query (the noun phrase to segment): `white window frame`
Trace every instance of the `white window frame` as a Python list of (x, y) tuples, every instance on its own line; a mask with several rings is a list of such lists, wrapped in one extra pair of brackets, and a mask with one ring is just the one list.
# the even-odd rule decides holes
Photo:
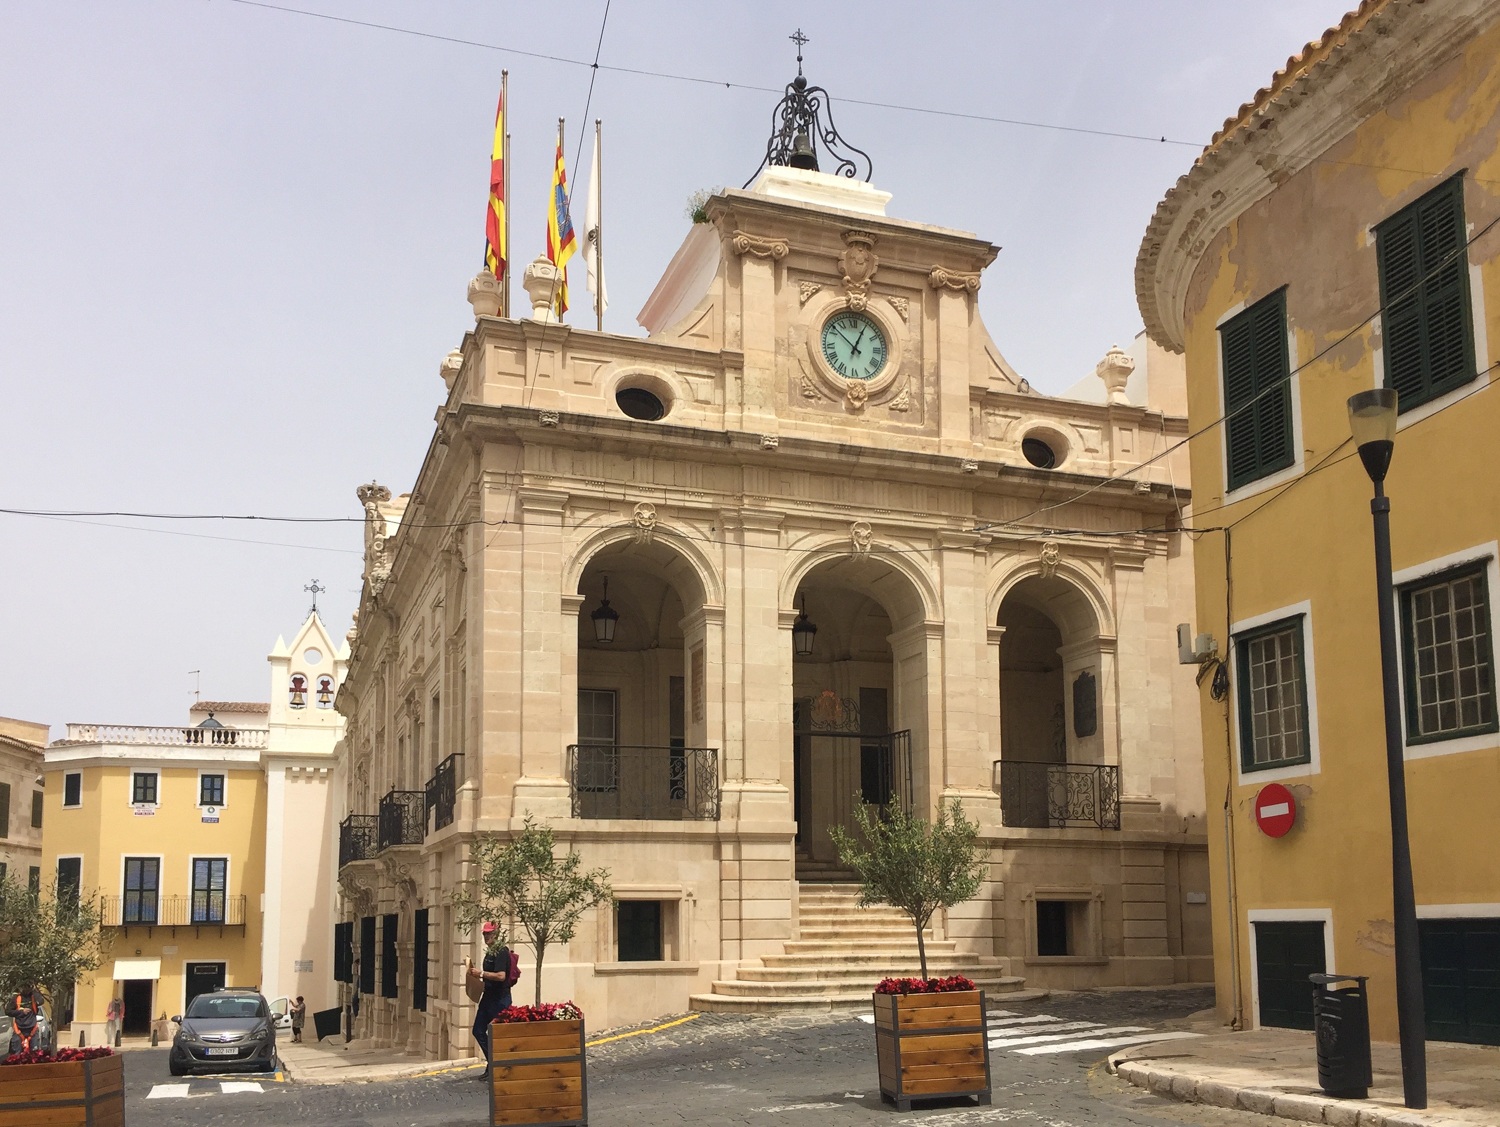
[[(195, 802), (199, 809), (210, 809), (221, 810), (227, 806), (228, 785), (229, 773), (220, 767), (215, 769), (199, 769), (197, 777)], [(219, 776), (223, 781), (222, 789), (225, 801), (215, 804), (205, 804), (202, 800), (202, 781), (205, 776)]]
[[(80, 853), (74, 854), (60, 854), (55, 857), (52, 869), (53, 883), (55, 887), (58, 877), (59, 864), (66, 860), (79, 860), (79, 889), (80, 895), (85, 887), (84, 876), (85, 855)], [(123, 888), (123, 871), (120, 884)]]
[[(232, 855), (227, 851), (189, 854), (186, 871), (186, 886), (187, 890), (189, 923), (192, 924), (192, 899), (194, 891), (193, 879), (194, 865), (197, 860), (223, 860), (225, 864), (225, 917), (229, 914), (228, 904), (231, 896), (232, 872)], [(211, 962), (216, 960), (207, 959), (193, 962)], [(202, 926), (215, 926), (205, 922)]]
[(1460, 567), (1484, 561), (1490, 617), (1491, 662), (1497, 689), (1496, 706), (1500, 709), (1500, 670), (1493, 665), (1500, 656), (1496, 646), (1500, 643), (1500, 609), (1497, 604), (1500, 593), (1500, 541), (1491, 541), (1403, 569), (1393, 574), (1397, 639), (1397, 663), (1398, 681), (1401, 691), (1401, 735), (1405, 760), (1415, 760), (1489, 749), (1500, 748), (1500, 731), (1421, 742), (1413, 745), (1407, 743), (1407, 706), (1404, 662), (1406, 645), (1400, 588)]
[[(83, 771), (64, 771), (63, 776), (63, 784), (61, 809), (80, 809), (83, 805)], [(77, 777), (79, 781), (78, 791), (79, 795), (79, 802), (71, 804), (67, 802), (67, 780), (71, 777)]]
[(1415, 912), (1419, 919), (1500, 919), (1500, 903), (1470, 903), (1466, 904), (1440, 904), (1418, 905)]
[(1250, 996), (1252, 1011), (1252, 1028), (1260, 1030), (1258, 956), (1255, 924), (1261, 922), (1317, 922), (1323, 925), (1325, 973), (1335, 974), (1333, 930), (1333, 908), (1262, 908), (1247, 910), (1248, 951), (1250, 976)]
[[(1313, 640), (1313, 614), (1311, 600), (1297, 603), (1232, 623), (1228, 648), (1228, 658), (1230, 682), (1230, 735), (1237, 785), (1254, 786), (1273, 781), (1317, 775), (1321, 770), (1316, 679)], [(1245, 771), (1239, 709), (1238, 636), (1281, 620), (1299, 617), (1301, 624), (1307, 719), (1308, 763)]]
[[(1220, 426), (1220, 481), (1223, 505), (1231, 505), (1300, 477), (1305, 469), (1305, 456), (1300, 398), (1300, 369), (1290, 305), (1286, 304), (1286, 326), (1289, 375), (1288, 384), (1292, 417), (1292, 437), (1294, 460), (1290, 466), (1230, 490), (1229, 481), (1227, 426)], [(1221, 331), (1223, 326), (1254, 304), (1273, 294), (1273, 290), (1252, 302), (1240, 301), (1223, 312), (1215, 324), (1216, 380), (1218, 418), (1222, 420), (1227, 414), (1224, 365)]]
[[(161, 922), (167, 874), (163, 854), (154, 854), (143, 852), (121, 853), (119, 860), (119, 875), (116, 885), (120, 899), (120, 926), (145, 927), (164, 926)], [(158, 862), (157, 895), (157, 920), (153, 923), (135, 922), (126, 924), (125, 919), (125, 875), (126, 861), (132, 859), (154, 859)]]

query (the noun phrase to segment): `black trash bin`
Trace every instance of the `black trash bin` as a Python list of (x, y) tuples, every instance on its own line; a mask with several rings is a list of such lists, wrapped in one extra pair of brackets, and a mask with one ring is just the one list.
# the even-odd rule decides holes
[[(1368, 977), (1327, 974), (1310, 974), (1309, 981), (1313, 984), (1314, 1025), (1319, 1083), (1326, 1095), (1340, 1098), (1365, 1099), (1373, 1082), (1366, 984)], [(1354, 984), (1335, 989), (1333, 984), (1341, 982)]]

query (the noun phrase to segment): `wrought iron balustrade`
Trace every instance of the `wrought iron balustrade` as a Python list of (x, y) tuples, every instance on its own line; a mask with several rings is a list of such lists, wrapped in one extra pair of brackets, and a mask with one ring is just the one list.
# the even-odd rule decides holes
[(437, 765), (432, 776), (426, 783), (425, 800), (427, 810), (431, 811), (433, 820), (432, 831), (436, 832), (452, 823), (455, 815), (457, 783), (457, 764), (464, 754), (460, 752), (449, 756)]
[(400, 791), (392, 789), (380, 800), (378, 818), (378, 846), (380, 850), (399, 845), (420, 845), (425, 837), (426, 821), (425, 795), (423, 791)]
[(105, 927), (120, 927), (245, 926), (246, 899), (244, 895), (227, 896), (219, 891), (201, 891), (186, 895), (153, 896), (132, 891), (125, 896), (101, 896), (101, 925)]
[(717, 749), (607, 744), (575, 744), (568, 747), (568, 773), (574, 818), (716, 820), (720, 802)]
[(339, 850), (339, 864), (341, 868), (352, 862), (374, 859), (379, 849), (379, 819), (377, 815), (366, 815), (350, 814), (340, 825)]
[(994, 764), (1004, 825), (1031, 828), (1066, 827), (1093, 827), (1112, 830), (1120, 829), (1119, 766), (1106, 764), (1055, 763), (1001, 759)]

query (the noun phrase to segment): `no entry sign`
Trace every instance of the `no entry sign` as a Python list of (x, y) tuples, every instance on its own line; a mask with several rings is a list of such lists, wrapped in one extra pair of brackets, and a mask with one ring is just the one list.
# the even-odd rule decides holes
[(1290, 790), (1281, 784), (1272, 783), (1263, 787), (1255, 796), (1253, 807), (1256, 823), (1263, 833), (1272, 838), (1284, 837), (1294, 825), (1296, 818), (1296, 801)]

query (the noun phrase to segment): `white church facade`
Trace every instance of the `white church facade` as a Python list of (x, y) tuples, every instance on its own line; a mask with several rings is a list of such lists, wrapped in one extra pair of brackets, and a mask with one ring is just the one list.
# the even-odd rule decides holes
[(998, 248), (970, 234), (887, 216), (887, 195), (850, 178), (772, 165), (750, 188), (714, 194), (641, 313), (645, 338), (589, 331), (539, 317), (501, 318), (492, 278), (470, 286), (477, 322), (441, 367), (446, 392), (426, 458), (409, 493), (360, 487), (366, 518), (365, 586), (340, 709), (349, 720), (339, 759), (347, 788), (340, 844), (339, 972), (357, 1036), (445, 1059), (471, 1051), (460, 963), (478, 937), (456, 930), (448, 900), (476, 835), (510, 833), (532, 814), (611, 875), (618, 903), (593, 913), (570, 946), (547, 954), (544, 995), (578, 1000), (596, 1029), (689, 1009), (831, 1004), (867, 993), (883, 973), (915, 971), (915, 947), (872, 925), (870, 943), (838, 944), (854, 915), (829, 828), (850, 822), (855, 803), (902, 804), (926, 815), (953, 799), (980, 825), (990, 873), (981, 895), (934, 921), (937, 967), (963, 970), (992, 988), (1170, 984), (1211, 978), (1203, 793), (1194, 668), (1179, 665), (1173, 625), (1192, 619), (1191, 541), (1181, 529), (1187, 467), (1177, 455), (1142, 465), (1185, 435), (1180, 370), (1160, 351), (1110, 349), (1099, 365), (1094, 402), (1038, 395), (1008, 364), (980, 321), (976, 296)]

